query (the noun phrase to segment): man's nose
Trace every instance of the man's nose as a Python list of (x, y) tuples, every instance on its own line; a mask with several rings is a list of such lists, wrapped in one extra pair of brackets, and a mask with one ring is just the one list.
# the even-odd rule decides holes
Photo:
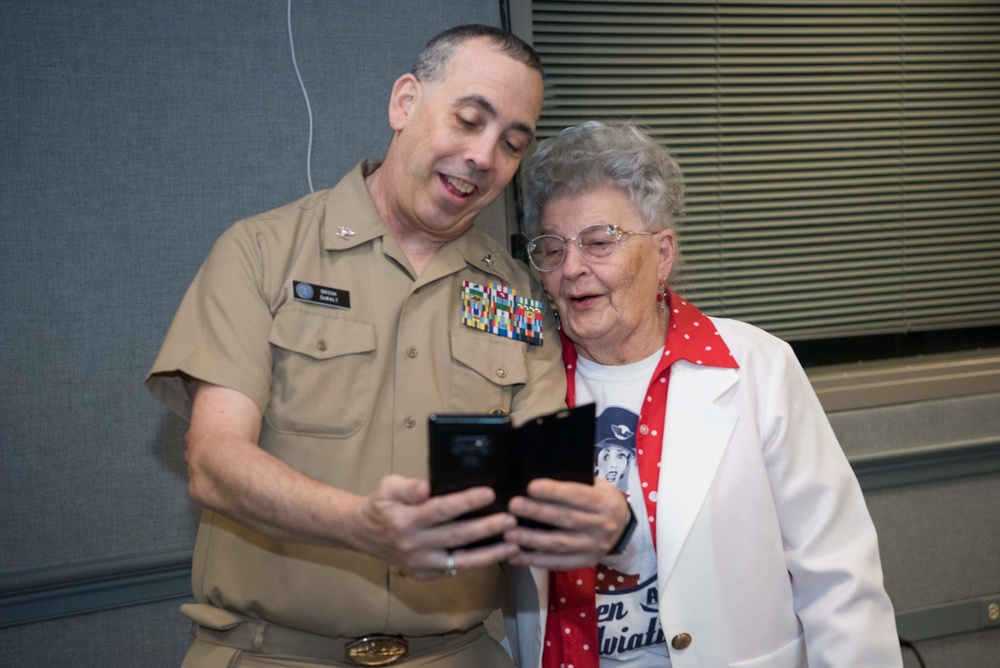
[(466, 160), (479, 170), (488, 170), (493, 167), (495, 159), (495, 153), (497, 149), (497, 141), (487, 133), (483, 133), (470, 140), (466, 150)]

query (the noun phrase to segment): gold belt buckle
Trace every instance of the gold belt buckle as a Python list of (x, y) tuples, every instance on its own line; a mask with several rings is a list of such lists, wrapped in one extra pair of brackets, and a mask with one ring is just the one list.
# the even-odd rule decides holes
[(385, 666), (394, 664), (406, 657), (408, 650), (408, 643), (403, 637), (383, 635), (369, 635), (352, 642), (345, 647), (345, 659), (355, 665), (366, 666)]

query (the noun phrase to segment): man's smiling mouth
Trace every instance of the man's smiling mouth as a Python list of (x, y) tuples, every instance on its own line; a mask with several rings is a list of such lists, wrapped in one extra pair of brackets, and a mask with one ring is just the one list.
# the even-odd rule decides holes
[(443, 175), (441, 180), (461, 197), (467, 197), (474, 193), (476, 189), (476, 185), (462, 179), (453, 176)]

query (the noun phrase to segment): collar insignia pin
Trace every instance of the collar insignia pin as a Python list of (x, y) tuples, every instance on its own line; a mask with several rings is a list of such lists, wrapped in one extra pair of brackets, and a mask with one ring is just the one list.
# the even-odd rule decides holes
[(488, 267), (492, 267), (493, 261), (491, 254), (489, 254), (482, 258), (482, 262)]
[(343, 239), (347, 239), (354, 236), (356, 234), (354, 230), (348, 228), (343, 226), (339, 226), (336, 234)]

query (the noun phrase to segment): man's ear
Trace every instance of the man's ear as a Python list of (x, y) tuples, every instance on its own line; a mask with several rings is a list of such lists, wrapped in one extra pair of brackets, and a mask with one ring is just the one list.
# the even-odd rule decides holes
[(420, 94), (420, 83), (413, 74), (408, 73), (399, 77), (394, 84), (391, 91), (389, 105), (389, 118), (390, 126), (397, 132), (403, 129)]

